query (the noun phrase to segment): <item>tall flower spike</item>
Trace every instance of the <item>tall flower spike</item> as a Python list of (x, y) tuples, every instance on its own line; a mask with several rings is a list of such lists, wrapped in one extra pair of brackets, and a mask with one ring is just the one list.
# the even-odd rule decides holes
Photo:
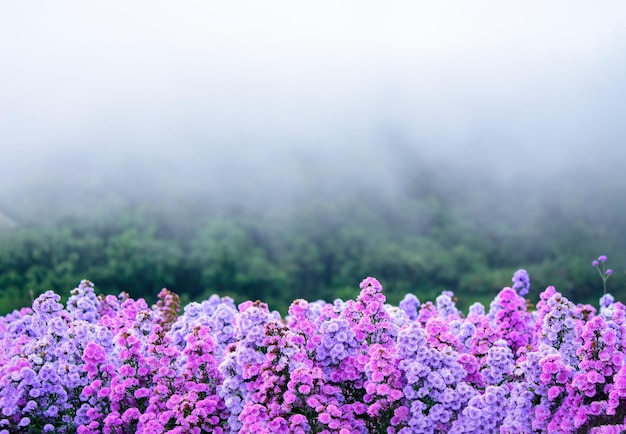
[(613, 269), (606, 269), (605, 264), (608, 258), (604, 255), (600, 255), (596, 260), (592, 261), (592, 266), (596, 268), (603, 282), (603, 294), (606, 294), (606, 283), (609, 277), (613, 273)]

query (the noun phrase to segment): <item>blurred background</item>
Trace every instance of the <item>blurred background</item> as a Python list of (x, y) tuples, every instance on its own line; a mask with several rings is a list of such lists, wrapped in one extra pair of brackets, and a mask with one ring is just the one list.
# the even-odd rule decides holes
[(294, 298), (331, 300), (356, 296), (361, 279), (375, 275), (382, 283), (389, 302), (395, 304), (409, 291), (425, 302), (445, 290), (453, 290), (463, 309), (476, 300), (487, 304), (520, 267), (530, 271), (532, 302), (550, 284), (576, 302), (595, 302), (602, 294), (602, 280), (590, 262), (602, 253), (610, 257), (606, 265), (615, 271), (606, 286), (620, 300), (626, 299), (626, 97), (626, 3), (619, 1), (493, 2), (287, 2), (189, 2), (1, 2), (0, 14), (0, 315), (30, 304), (36, 295), (50, 288), (66, 296), (85, 277), (102, 293), (126, 292), (152, 302), (163, 286), (181, 295), (184, 302), (205, 299), (214, 292), (237, 300), (260, 299), (284, 313)]

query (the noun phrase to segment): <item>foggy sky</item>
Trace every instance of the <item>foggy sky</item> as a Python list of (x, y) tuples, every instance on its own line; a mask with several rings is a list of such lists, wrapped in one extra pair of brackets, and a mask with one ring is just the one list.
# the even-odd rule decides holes
[(619, 184), (626, 159), (626, 5), (623, 1), (437, 2), (195, 2), (0, 2), (0, 204), (12, 208), (29, 199), (23, 196), (32, 191), (66, 192), (81, 188), (130, 190), (139, 196), (161, 178), (169, 178), (168, 188), (215, 193), (272, 191), (274, 195), (297, 195), (315, 179), (327, 190), (373, 179), (379, 188), (394, 190), (403, 185), (398, 166), (410, 164), (403, 155), (442, 168), (457, 166), (506, 182), (526, 182), (577, 170), (580, 175), (562, 180), (569, 185), (609, 179)]

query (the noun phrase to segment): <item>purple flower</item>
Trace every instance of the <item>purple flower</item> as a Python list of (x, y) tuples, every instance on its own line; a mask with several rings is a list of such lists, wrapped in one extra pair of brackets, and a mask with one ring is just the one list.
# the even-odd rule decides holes
[(512, 288), (521, 296), (525, 296), (529, 293), (530, 285), (530, 279), (527, 271), (523, 269), (518, 269), (514, 274), (512, 280), (513, 284)]
[(418, 315), (418, 311), (420, 304), (420, 300), (413, 294), (406, 294), (399, 304), (399, 308), (404, 311), (410, 320), (416, 320)]

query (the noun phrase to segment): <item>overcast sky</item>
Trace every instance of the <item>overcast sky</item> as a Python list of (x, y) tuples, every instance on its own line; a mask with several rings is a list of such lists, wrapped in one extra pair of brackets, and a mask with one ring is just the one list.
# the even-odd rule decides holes
[[(394, 142), (400, 141), (428, 161), (446, 160), (496, 173), (522, 173), (529, 177), (577, 166), (617, 172), (626, 162), (626, 1), (556, 1), (338, 2), (238, 1), (28, 2), (0, 0), (0, 191), (7, 202), (15, 186), (46, 187), (75, 183), (83, 168), (99, 167), (113, 183), (134, 174), (133, 185), (148, 184), (166, 168), (187, 189), (193, 182), (230, 183), (246, 178), (256, 180), (256, 172), (282, 174), (281, 184), (300, 171), (314, 171), (320, 178), (336, 176), (343, 169), (353, 177), (364, 167), (377, 172), (382, 182), (394, 186)], [(212, 173), (230, 173), (232, 177), (210, 178)]]

